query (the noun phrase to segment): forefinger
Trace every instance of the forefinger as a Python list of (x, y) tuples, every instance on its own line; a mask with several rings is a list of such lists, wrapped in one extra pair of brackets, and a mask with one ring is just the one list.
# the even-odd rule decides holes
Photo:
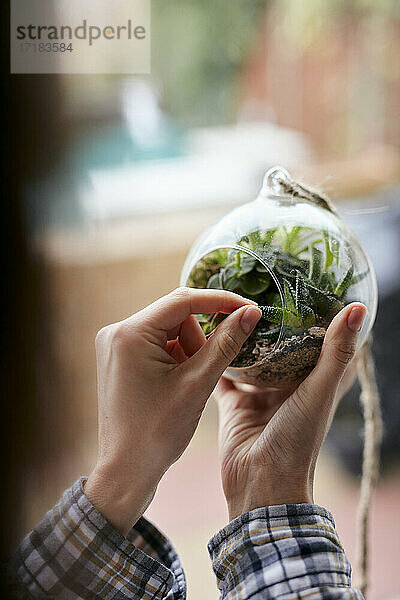
[(249, 304), (256, 305), (257, 303), (236, 294), (224, 290), (202, 289), (189, 288), (182, 287), (176, 289), (169, 294), (161, 298), (131, 317), (137, 323), (138, 319), (145, 325), (152, 328), (154, 331), (167, 332), (172, 330), (184, 322), (189, 315), (193, 314), (222, 313), (229, 314), (241, 307)]

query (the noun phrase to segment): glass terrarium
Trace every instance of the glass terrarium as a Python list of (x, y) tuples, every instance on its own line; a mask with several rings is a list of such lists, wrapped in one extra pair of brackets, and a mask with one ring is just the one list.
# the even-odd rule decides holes
[[(377, 305), (377, 288), (373, 268), (359, 241), (339, 217), (325, 206), (299, 194), (290, 193), (284, 183), (292, 181), (284, 169), (277, 167), (265, 174), (262, 190), (256, 199), (233, 210), (204, 232), (192, 247), (182, 271), (181, 284), (191, 287), (229, 290), (256, 301), (262, 311), (262, 317), (251, 335), (225, 373), (229, 378), (261, 387), (284, 388), (296, 385), (305, 378), (317, 362), (326, 331), (333, 317), (347, 304), (354, 301), (364, 302), (368, 310), (359, 339), (359, 346), (365, 340), (374, 322)], [(218, 313), (197, 316), (204, 331), (209, 337), (226, 315)]]

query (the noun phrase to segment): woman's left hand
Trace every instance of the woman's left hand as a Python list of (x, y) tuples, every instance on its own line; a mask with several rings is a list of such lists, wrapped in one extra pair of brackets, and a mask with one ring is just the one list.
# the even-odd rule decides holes
[[(145, 511), (163, 474), (184, 451), (193, 435), (206, 402), (223, 372), (236, 355), (260, 318), (262, 313), (253, 302), (233, 293), (225, 291), (179, 288), (125, 320), (105, 327), (97, 334), (96, 345), (98, 373), (99, 447), (97, 464), (86, 483), (85, 494), (106, 518), (125, 534)], [(216, 312), (229, 314), (207, 342), (194, 314)]]

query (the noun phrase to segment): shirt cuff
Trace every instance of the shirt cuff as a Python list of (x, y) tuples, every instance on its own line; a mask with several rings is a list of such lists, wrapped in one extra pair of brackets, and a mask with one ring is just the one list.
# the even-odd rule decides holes
[(59, 503), (47, 513), (42, 521), (21, 543), (9, 565), (21, 584), (34, 598), (53, 597), (68, 598), (73, 597), (110, 599), (120, 598), (156, 600), (167, 597), (172, 599), (185, 598), (186, 589), (185, 578), (176, 552), (168, 540), (150, 523), (143, 516), (126, 537), (119, 533), (90, 502), (82, 490), (86, 478), (81, 478), (70, 488), (65, 491)]
[(284, 595), (298, 594), (316, 588), (320, 590), (338, 587), (351, 587), (351, 567), (338, 538), (333, 517), (327, 510), (316, 505), (306, 504), (293, 504), (272, 506), (255, 509), (236, 518), (210, 540), (208, 547), (214, 570), (222, 596), (232, 598), (241, 597), (239, 591), (244, 591), (244, 597), (277, 598)]

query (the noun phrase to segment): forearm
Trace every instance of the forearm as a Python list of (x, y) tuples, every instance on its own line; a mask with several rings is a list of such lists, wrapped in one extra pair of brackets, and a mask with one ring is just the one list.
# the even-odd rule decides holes
[(91, 503), (83, 492), (83, 478), (63, 493), (62, 499), (26, 537), (17, 549), (8, 566), (14, 585), (18, 589), (19, 597), (72, 599), (76, 598), (95, 599), (149, 599), (160, 600), (165, 598), (177, 600), (183, 600), (186, 595), (185, 579), (175, 550), (164, 536), (142, 517), (126, 537), (116, 530)]
[[(122, 534), (126, 535), (145, 512), (153, 498), (158, 484), (158, 478), (143, 477), (134, 477), (130, 476), (128, 481), (124, 481), (122, 465), (115, 465), (112, 469), (96, 467), (89, 476), (84, 486), (85, 495), (104, 517)], [(134, 469), (130, 467), (130, 472), (135, 471), (139, 474), (139, 468)], [(143, 465), (138, 461), (142, 471), (146, 471)]]
[(363, 599), (361, 592), (351, 587), (351, 566), (339, 541), (332, 516), (323, 508), (309, 504), (295, 504), (259, 508), (242, 515), (230, 523), (209, 542), (209, 550), (221, 595), (224, 600), (277, 598), (284, 600), (303, 598), (318, 600), (353, 598)]

